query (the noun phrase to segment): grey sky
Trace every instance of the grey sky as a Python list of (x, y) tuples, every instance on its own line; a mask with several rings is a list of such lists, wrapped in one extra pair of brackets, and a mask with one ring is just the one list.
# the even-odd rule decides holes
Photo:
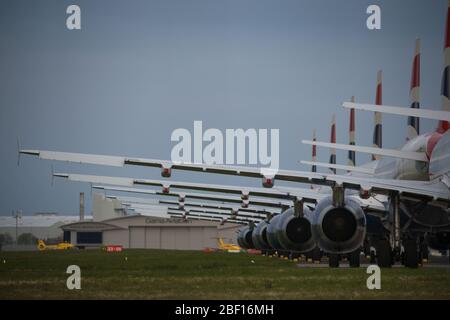
[[(339, 106), (353, 94), (360, 102), (374, 102), (376, 69), (383, 68), (384, 104), (409, 106), (409, 86), (415, 37), (422, 38), (422, 106), (440, 109), (440, 82), (443, 60), (443, 39), (447, 0), (409, 0), (385, 1), (344, 0), (244, 0), (60, 1), (39, 1), (3, 0), (0, 12), (0, 131), (1, 152), (0, 214), (9, 215), (13, 209), (22, 209), (26, 215), (39, 211), (53, 211), (69, 214), (77, 212), (78, 191), (88, 193), (87, 202), (90, 211), (90, 188), (87, 184), (58, 181), (51, 187), (51, 162), (23, 156), (18, 168), (16, 138), (20, 138), (23, 147), (38, 149), (146, 157), (169, 159), (172, 145), (170, 134), (176, 128), (192, 128), (194, 120), (203, 120), (205, 128), (280, 128), (280, 168), (310, 170), (296, 163), (301, 159), (310, 159), (310, 147), (300, 144), (300, 138), (310, 138), (313, 128), (317, 128), (319, 139), (328, 140), (331, 115), (337, 113), (337, 142), (348, 142), (348, 112)], [(140, 168), (111, 168), (54, 163), (54, 171), (154, 178), (160, 179), (159, 170)], [(395, 116), (383, 116), (384, 146), (397, 148), (405, 141), (406, 119)], [(172, 179), (192, 181), (260, 186), (260, 180), (176, 172)], [(357, 117), (357, 143), (370, 146), (374, 115), (358, 112)], [(66, 7), (74, 3), (80, 5), (82, 12), (82, 31), (68, 31), (65, 26)], [(382, 31), (368, 31), (365, 25), (366, 9), (371, 4), (379, 4), (382, 10)], [(422, 121), (421, 131), (434, 129), (434, 121)], [(328, 161), (328, 149), (319, 149), (319, 160)], [(338, 162), (346, 163), (346, 152), (338, 152)], [(357, 163), (368, 161), (368, 156), (357, 154)]]

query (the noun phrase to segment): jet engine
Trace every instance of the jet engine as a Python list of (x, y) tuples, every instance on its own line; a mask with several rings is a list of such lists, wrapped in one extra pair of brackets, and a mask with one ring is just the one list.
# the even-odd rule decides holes
[(430, 248), (441, 251), (444, 251), (450, 248), (450, 232), (438, 232), (440, 233), (430, 234), (427, 237), (427, 242)]
[(266, 230), (267, 240), (269, 245), (272, 249), (277, 250), (283, 249), (283, 248), (278, 240), (277, 233), (278, 228), (278, 224), (280, 221), (281, 214), (279, 214), (275, 216), (267, 223), (268, 225)]
[(366, 220), (365, 215), (360, 205), (354, 200), (348, 197), (345, 198), (342, 206), (336, 206), (333, 202), (332, 196), (322, 199), (317, 205), (313, 217), (312, 235), (321, 249), (326, 252), (334, 254), (341, 254), (353, 252), (361, 246), (364, 240), (366, 232)]
[(252, 235), (253, 229), (249, 227), (251, 226), (247, 226), (239, 230), (237, 241), (240, 247), (244, 248), (245, 249), (250, 249), (254, 248), (254, 246), (252, 238)]
[(255, 249), (265, 250), (270, 249), (270, 247), (267, 238), (267, 226), (268, 226), (267, 222), (263, 220), (263, 221), (259, 222), (252, 233), (252, 240), (255, 247)]
[(316, 243), (312, 235), (311, 227), (312, 213), (306, 206), (303, 210), (303, 216), (297, 218), (294, 214), (294, 208), (289, 208), (280, 215), (279, 221), (276, 232), (278, 241), (282, 247), (288, 250), (303, 252), (308, 252), (312, 250), (316, 247)]

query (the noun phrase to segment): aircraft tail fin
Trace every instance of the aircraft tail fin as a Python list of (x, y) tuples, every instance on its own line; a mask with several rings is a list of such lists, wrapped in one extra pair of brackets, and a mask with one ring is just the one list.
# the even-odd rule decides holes
[[(316, 162), (317, 158), (317, 147), (316, 145), (312, 145), (312, 162)], [(316, 129), (314, 129), (313, 134), (313, 141), (317, 141), (316, 134)], [(317, 168), (314, 164), (311, 168), (311, 172), (317, 172)]]
[[(330, 143), (336, 143), (336, 124), (335, 115), (334, 113), (332, 117), (331, 128), (330, 139)], [(329, 163), (332, 164), (336, 164), (336, 148), (332, 148), (334, 147), (330, 148), (330, 156)], [(336, 174), (336, 169), (334, 168), (330, 168), (331, 172), (335, 174)]]
[[(350, 111), (349, 134), (349, 144), (351, 145), (355, 145), (355, 110), (353, 107)], [(356, 164), (356, 158), (355, 151), (349, 150), (348, 153), (348, 166), (355, 166)], [(355, 98), (356, 97), (352, 96), (351, 101), (353, 103), (355, 102)]]
[[(447, 14), (446, 29), (444, 43), (444, 68), (442, 78), (441, 88), (442, 110), (445, 111), (450, 111), (450, 0), (448, 1)], [(440, 133), (445, 133), (450, 127), (449, 121), (440, 121), (437, 130)]]
[[(314, 164), (317, 160), (317, 147), (316, 145), (312, 145), (312, 160), (311, 162), (313, 163), (311, 167), (311, 172), (317, 172), (317, 166)], [(313, 141), (316, 142), (317, 140), (316, 133), (316, 129), (314, 129), (313, 132)], [(313, 190), (315, 187), (312, 183), (309, 188)]]
[[(379, 112), (375, 112), (374, 117), (374, 125), (373, 142), (373, 146), (375, 147), (382, 148), (382, 114)], [(375, 104), (378, 105), (382, 105), (382, 70), (377, 71), (377, 80), (376, 95)], [(381, 156), (374, 154), (372, 156), (372, 160), (378, 160)]]
[[(412, 70), (411, 81), (410, 94), (411, 108), (416, 109), (420, 109), (420, 39), (416, 39), (414, 56)], [(420, 121), (418, 117), (408, 116), (408, 124), (407, 141), (419, 135), (420, 130)]]

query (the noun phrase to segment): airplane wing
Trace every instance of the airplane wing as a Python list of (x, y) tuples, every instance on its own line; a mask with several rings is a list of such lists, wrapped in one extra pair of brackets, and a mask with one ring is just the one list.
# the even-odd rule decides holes
[(337, 149), (355, 151), (365, 153), (391, 157), (413, 160), (427, 162), (428, 160), (426, 153), (422, 152), (414, 152), (398, 150), (373, 147), (360, 146), (343, 144), (332, 143), (315, 141), (307, 140), (302, 140), (302, 143), (310, 145), (315, 145), (323, 147), (333, 148)]
[[(209, 214), (214, 217), (229, 218), (233, 219), (234, 215), (226, 211), (215, 209), (193, 208), (188, 209), (190, 210), (181, 210), (175, 207), (168, 207), (168, 210), (174, 212), (179, 212), (188, 215), (195, 213)], [(245, 218), (251, 220), (256, 221), (260, 221), (267, 218), (265, 217), (267, 216), (262, 217), (262, 216), (246, 214), (238, 214), (237, 217)]]
[(188, 214), (192, 212), (206, 213), (220, 217), (228, 217), (232, 216), (244, 218), (256, 219), (260, 220), (265, 219), (267, 215), (262, 216), (262, 215), (246, 213), (232, 214), (227, 210), (211, 208), (205, 208), (197, 207), (193, 206), (188, 209), (181, 209), (177, 207), (171, 207), (170, 204), (151, 205), (147, 204), (143, 204), (131, 203), (123, 202), (123, 205), (137, 212), (146, 213), (153, 213), (162, 215), (166, 214), (159, 213), (155, 213), (154, 207), (157, 206), (157, 207), (166, 208), (171, 211), (178, 211), (181, 213)]
[(110, 196), (106, 197), (112, 199), (116, 199), (124, 203), (128, 204), (145, 205), (153, 205), (157, 204), (170, 205), (179, 205), (181, 204), (185, 207), (194, 207), (215, 209), (219, 209), (226, 210), (229, 212), (235, 211), (238, 212), (248, 212), (253, 213), (262, 214), (266, 215), (267, 213), (276, 214), (280, 213), (279, 209), (276, 211), (264, 209), (232, 207), (225, 205), (211, 203), (197, 202), (182, 202), (170, 200), (161, 200), (142, 198)]
[(175, 217), (182, 218), (197, 220), (211, 221), (218, 222), (222, 222), (226, 221), (226, 222), (246, 225), (247, 224), (257, 222), (261, 220), (253, 220), (242, 218), (244, 219), (238, 219), (226, 218), (212, 215), (204, 214), (198, 214), (190, 213), (186, 214), (181, 212), (174, 211), (169, 209), (168, 214)]
[(137, 179), (133, 178), (114, 177), (93, 175), (74, 174), (64, 173), (54, 173), (53, 176), (65, 178), (71, 181), (105, 184), (129, 187), (137, 185), (156, 186), (162, 187), (164, 193), (169, 193), (171, 189), (181, 189), (198, 190), (212, 192), (220, 192), (240, 195), (242, 199), (248, 199), (249, 196), (261, 196), (271, 198), (291, 200), (297, 199), (301, 199), (305, 202), (315, 204), (319, 200), (327, 196), (327, 194), (323, 194), (313, 190), (284, 187), (275, 187), (271, 189), (261, 188), (247, 188), (240, 186), (232, 186), (208, 184), (181, 182), (166, 180)]
[(102, 185), (93, 185), (92, 188), (94, 189), (123, 192), (141, 194), (146, 194), (162, 196), (178, 197), (180, 199), (191, 199), (204, 200), (224, 202), (237, 203), (242, 206), (249, 205), (278, 208), (284, 208), (292, 206), (292, 201), (260, 198), (254, 197), (248, 200), (244, 200), (240, 197), (232, 196), (219, 195), (204, 193), (174, 193), (176, 192), (165, 193), (161, 191), (139, 188), (131, 188), (114, 186)]
[(311, 161), (305, 161), (303, 160), (299, 162), (302, 164), (314, 166), (321, 167), (336, 169), (349, 171), (362, 173), (371, 175), (374, 174), (374, 170), (370, 168), (358, 166), (353, 166), (334, 164), (326, 163)]
[[(320, 174), (287, 170), (279, 170), (275, 171), (269, 168), (263, 168), (239, 166), (216, 165), (212, 165), (185, 163), (176, 163), (165, 160), (124, 157), (120, 156), (96, 155), (77, 153), (70, 153), (54, 151), (30, 150), (24, 149), (19, 151), (20, 154), (24, 154), (36, 156), (42, 159), (78, 163), (122, 167), (126, 165), (131, 165), (153, 167), (158, 167), (162, 169), (161, 175), (164, 177), (170, 177), (171, 171), (173, 169), (213, 173), (251, 177), (257, 177), (266, 176), (270, 181), (275, 175), (283, 180), (297, 182), (299, 178), (305, 178), (305, 174), (307, 179), (303, 179), (306, 184), (308, 178), (320, 177)], [(302, 173), (299, 175), (296, 173)]]
[(368, 111), (378, 112), (390, 114), (423, 118), (436, 120), (443, 121), (450, 121), (450, 112), (446, 111), (441, 111), (426, 109), (421, 107), (420, 109), (416, 108), (399, 107), (382, 105), (364, 104), (355, 103), (349, 102), (344, 102), (342, 106), (346, 108), (351, 108), (359, 110)]
[(400, 195), (409, 196), (416, 198), (430, 198), (434, 200), (443, 200), (447, 202), (450, 201), (450, 193), (449, 189), (445, 184), (438, 180), (432, 181), (397, 180), (391, 179), (385, 179), (369, 178), (349, 176), (328, 175), (327, 180), (332, 181), (347, 188), (365, 190), (378, 194), (388, 195), (392, 192), (398, 192)]
[[(98, 156), (93, 158), (89, 155), (75, 157), (79, 160), (83, 159), (83, 163), (90, 163), (99, 164), (102, 160), (106, 163), (119, 163), (117, 158), (121, 158), (120, 163), (125, 164), (140, 163), (155, 167), (162, 167), (163, 171), (169, 168), (174, 168), (185, 170), (251, 177), (263, 177), (263, 186), (272, 187), (275, 179), (287, 181), (328, 186), (334, 186), (338, 181), (345, 182), (348, 188), (370, 190), (382, 194), (393, 192), (406, 192), (416, 197), (428, 197), (442, 199), (446, 201), (450, 200), (449, 190), (440, 180), (433, 185), (420, 181), (405, 181), (370, 178), (359, 178), (346, 175), (337, 175), (287, 170), (280, 170), (268, 176), (259, 168), (200, 164), (173, 164), (169, 161), (145, 159), (141, 161), (132, 161), (128, 158), (121, 157), (103, 158), (106, 156)], [(190, 183), (151, 180), (94, 176), (83, 176), (87, 179), (77, 181), (125, 186), (150, 185), (177, 188), (185, 188), (193, 190), (198, 190), (238, 194), (242, 196), (254, 195), (282, 199), (292, 199), (296, 197), (303, 199), (303, 201), (315, 203), (326, 195), (310, 191), (309, 195), (305, 189), (278, 187), (270, 189), (255, 188), (247, 190), (241, 187), (231, 187), (216, 185), (209, 185)], [(21, 150), (21, 153), (33, 154), (43, 158), (64, 159), (71, 162), (76, 158), (67, 157), (66, 153), (61, 157), (59, 152), (46, 152)], [(415, 160), (423, 161), (426, 156), (419, 153), (412, 153), (395, 150), (390, 151), (399, 152), (398, 156), (404, 157), (406, 155)], [(74, 175), (62, 174), (55, 174), (55, 176), (62, 176), (71, 180), (79, 178), (84, 175)], [(379, 153), (385, 149), (373, 148)], [(368, 152), (373, 153), (373, 149)], [(360, 148), (372, 149), (367, 147)]]
[[(312, 179), (303, 177), (310, 183), (328, 186), (341, 185), (346, 188), (361, 191), (365, 191), (376, 194), (389, 195), (393, 192), (397, 192), (403, 195), (419, 199), (428, 198), (435, 200), (442, 200), (446, 202), (450, 202), (450, 194), (449, 189), (444, 183), (439, 180), (431, 181), (419, 181), (370, 178), (360, 177), (345, 175), (321, 174), (319, 178)], [(103, 183), (112, 182), (116, 184), (122, 181), (122, 185), (129, 186), (135, 184), (158, 186), (165, 188), (176, 188), (240, 194), (242, 198), (250, 195), (288, 199), (299, 198), (306, 202), (311, 202), (315, 203), (324, 197), (328, 196), (328, 194), (311, 191), (308, 196), (306, 189), (301, 189), (282, 187), (275, 187), (271, 189), (255, 188), (246, 190), (241, 187), (237, 187), (192, 183), (163, 181), (146, 179), (120, 178), (87, 175), (69, 174), (64, 174), (54, 173), (55, 176), (63, 177), (73, 181), (78, 181), (96, 183)]]

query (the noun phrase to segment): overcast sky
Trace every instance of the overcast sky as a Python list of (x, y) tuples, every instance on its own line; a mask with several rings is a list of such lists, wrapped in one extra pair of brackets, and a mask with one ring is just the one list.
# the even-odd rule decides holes
[[(25, 148), (170, 159), (172, 145), (170, 135), (175, 128), (193, 129), (193, 120), (202, 120), (205, 128), (280, 128), (280, 166), (284, 169), (310, 170), (298, 164), (301, 159), (310, 160), (310, 147), (300, 144), (300, 138), (311, 138), (313, 128), (317, 128), (319, 140), (328, 140), (331, 115), (336, 112), (338, 142), (348, 143), (348, 112), (339, 105), (355, 94), (357, 101), (374, 103), (376, 71), (383, 68), (384, 104), (408, 106), (411, 67), (415, 38), (422, 38), (422, 105), (434, 109), (440, 108), (440, 82), (443, 60), (443, 40), (447, 0), (409, 0), (386, 1), (344, 0), (242, 0), (60, 1), (3, 0), (0, 12), (0, 198), (0, 215), (10, 215), (13, 209), (22, 209), (26, 215), (39, 211), (54, 211), (63, 214), (75, 214), (78, 210), (78, 192), (87, 193), (87, 211), (91, 210), (90, 185), (57, 180), (51, 185), (51, 162), (24, 156), (17, 167), (17, 137)], [(60, 172), (85, 173), (160, 179), (159, 170), (150, 168), (112, 168), (54, 162), (54, 170)], [(398, 116), (383, 116), (383, 146), (393, 148), (403, 145), (406, 133), (406, 119)], [(173, 180), (261, 186), (261, 180), (235, 177), (175, 172)], [(356, 117), (357, 143), (371, 146), (374, 114), (358, 112)], [(81, 7), (82, 31), (66, 30), (66, 7), (74, 3)], [(366, 9), (371, 4), (380, 5), (382, 12), (382, 30), (369, 31), (366, 27)], [(436, 124), (432, 121), (421, 121), (421, 131), (433, 129)], [(319, 149), (319, 160), (328, 162), (328, 149)], [(345, 152), (338, 152), (337, 163), (347, 163)], [(368, 161), (370, 156), (357, 154), (357, 164)]]

